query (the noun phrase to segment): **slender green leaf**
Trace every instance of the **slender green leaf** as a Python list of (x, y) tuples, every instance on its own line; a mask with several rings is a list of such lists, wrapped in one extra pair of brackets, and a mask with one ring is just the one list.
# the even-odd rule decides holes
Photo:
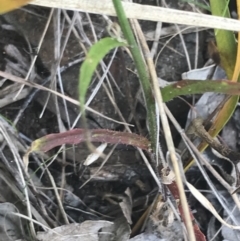
[[(223, 30), (215, 29), (215, 34), (217, 45), (219, 52), (221, 60), (221, 65), (226, 72), (228, 79), (232, 79), (236, 59), (237, 47), (237, 46), (234, 34), (232, 31)], [(223, 17), (230, 18), (230, 15), (228, 7), (228, 1), (224, 0), (210, 0), (210, 3), (212, 15), (221, 16)]]
[(83, 111), (83, 108), (85, 100), (86, 93), (92, 78), (93, 74), (97, 67), (99, 63), (109, 51), (117, 47), (124, 46), (128, 45), (123, 41), (119, 41), (118, 39), (114, 38), (107, 37), (107, 38), (102, 39), (91, 47), (87, 55), (85, 60), (81, 66), (80, 70), (79, 83), (79, 97), (82, 109)]
[(162, 94), (164, 102), (166, 102), (174, 98), (175, 97), (182, 95), (199, 94), (207, 92), (211, 92), (220, 93), (231, 95), (240, 95), (240, 83), (235, 83), (231, 81), (219, 80), (215, 81), (209, 80), (204, 81), (200, 80), (181, 80), (183, 81), (178, 81), (178, 82), (171, 85), (169, 85), (161, 89)]

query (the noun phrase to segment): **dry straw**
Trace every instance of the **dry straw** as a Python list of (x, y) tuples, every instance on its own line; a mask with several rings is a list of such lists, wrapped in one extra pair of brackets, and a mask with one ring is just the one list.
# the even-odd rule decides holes
[[(240, 21), (231, 19), (204, 14), (185, 11), (178, 10), (159, 7), (126, 2), (122, 2), (125, 12), (128, 18), (132, 18), (144, 20), (168, 22), (169, 23), (181, 24), (211, 28), (223, 29), (235, 31), (240, 31)], [(103, 0), (99, 1), (93, 0), (60, 0), (33, 0), (31, 4), (48, 7), (61, 8), (63, 9), (74, 10), (91, 13), (102, 14), (116, 16), (116, 14), (111, 0)]]

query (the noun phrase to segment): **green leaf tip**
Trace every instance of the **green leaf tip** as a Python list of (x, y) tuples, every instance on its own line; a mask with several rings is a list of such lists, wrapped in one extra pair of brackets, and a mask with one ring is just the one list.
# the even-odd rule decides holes
[(90, 49), (87, 55), (85, 60), (81, 66), (80, 70), (79, 83), (79, 98), (81, 105), (82, 110), (85, 102), (85, 97), (93, 75), (99, 63), (105, 56), (111, 50), (117, 47), (126, 46), (128, 45), (122, 39), (121, 42), (118, 38), (107, 37), (102, 39), (93, 45)]

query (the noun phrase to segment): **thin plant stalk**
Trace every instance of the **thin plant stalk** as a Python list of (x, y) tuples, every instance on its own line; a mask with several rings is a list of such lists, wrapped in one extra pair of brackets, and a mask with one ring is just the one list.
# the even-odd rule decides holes
[(185, 193), (180, 171), (179, 169), (178, 160), (175, 153), (175, 149), (169, 125), (165, 111), (162, 96), (160, 91), (156, 72), (153, 60), (150, 53), (148, 46), (139, 24), (136, 19), (134, 22), (135, 22), (135, 27), (137, 27), (137, 31), (139, 36), (140, 41), (144, 51), (144, 55), (147, 63), (150, 74), (152, 80), (154, 93), (155, 95), (158, 106), (161, 119), (165, 137), (167, 144), (168, 150), (170, 155), (174, 170), (176, 178), (176, 181), (178, 188), (180, 196), (180, 200), (182, 205), (185, 221), (186, 219), (186, 226), (190, 240), (195, 240), (195, 235), (192, 223), (189, 209), (186, 196)]
[[(134, 36), (129, 23), (124, 12), (121, 1), (117, 0), (113, 0), (113, 2), (119, 21), (121, 28), (126, 39), (131, 48), (130, 48), (139, 76), (140, 81), (142, 86), (145, 98), (146, 103), (146, 107), (148, 111), (148, 121), (151, 141), (154, 152), (156, 149), (156, 139), (157, 141), (156, 132), (157, 128), (156, 115), (155, 102), (152, 94), (152, 90), (150, 82), (150, 78), (146, 67), (140, 51), (135, 40)], [(162, 99), (161, 93), (158, 86), (156, 73), (154, 69), (154, 64), (151, 58), (149, 57), (146, 59), (151, 70), (151, 76), (153, 80), (155, 94), (157, 99), (157, 103), (160, 111), (160, 115), (163, 123), (164, 131), (167, 143), (175, 172), (177, 185), (179, 189), (180, 197), (183, 206), (183, 210), (186, 221), (186, 226), (190, 240), (196, 240), (192, 224), (188, 205), (178, 165), (174, 147), (169, 126), (166, 115), (164, 111), (164, 105)], [(144, 54), (147, 56), (151, 56), (149, 49), (145, 46), (145, 50), (149, 50)]]
[(121, 1), (117, 0), (113, 0), (113, 2), (119, 21), (122, 31), (130, 47), (130, 49), (139, 77), (145, 99), (147, 112), (147, 117), (149, 128), (151, 143), (155, 153), (156, 146), (157, 134), (157, 126), (155, 110), (155, 103), (150, 83), (150, 79), (148, 71), (141, 54), (129, 23), (124, 12)]

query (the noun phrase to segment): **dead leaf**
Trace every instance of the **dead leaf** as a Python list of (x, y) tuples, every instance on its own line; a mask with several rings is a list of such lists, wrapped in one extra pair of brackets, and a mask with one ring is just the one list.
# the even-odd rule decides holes
[(5, 202), (7, 203), (1, 203), (0, 206), (0, 239), (6, 241), (10, 241), (19, 239), (23, 237), (23, 233), (22, 224), (20, 218), (15, 215), (11, 214), (14, 213), (18, 210), (17, 209), (13, 204), (9, 203)]
[(129, 224), (132, 224), (132, 218), (131, 220), (132, 210), (132, 197), (131, 192), (129, 188), (128, 187), (125, 191), (125, 195), (126, 194), (123, 199), (119, 204), (121, 208), (123, 213)]
[(108, 221), (85, 221), (85, 222), (78, 224), (80, 223), (74, 223), (58, 227), (53, 229), (53, 231), (39, 232), (38, 231), (37, 238), (41, 241), (98, 241), (99, 239), (99, 230), (105, 227), (107, 227), (113, 225), (113, 223)]
[(229, 228), (233, 229), (237, 229), (240, 230), (240, 226), (236, 226), (228, 224), (227, 222), (222, 219), (222, 218), (218, 213), (211, 203), (208, 201), (206, 197), (193, 186), (190, 183), (186, 182), (187, 186), (195, 198), (208, 210), (217, 218), (220, 223), (221, 221), (221, 223)]

